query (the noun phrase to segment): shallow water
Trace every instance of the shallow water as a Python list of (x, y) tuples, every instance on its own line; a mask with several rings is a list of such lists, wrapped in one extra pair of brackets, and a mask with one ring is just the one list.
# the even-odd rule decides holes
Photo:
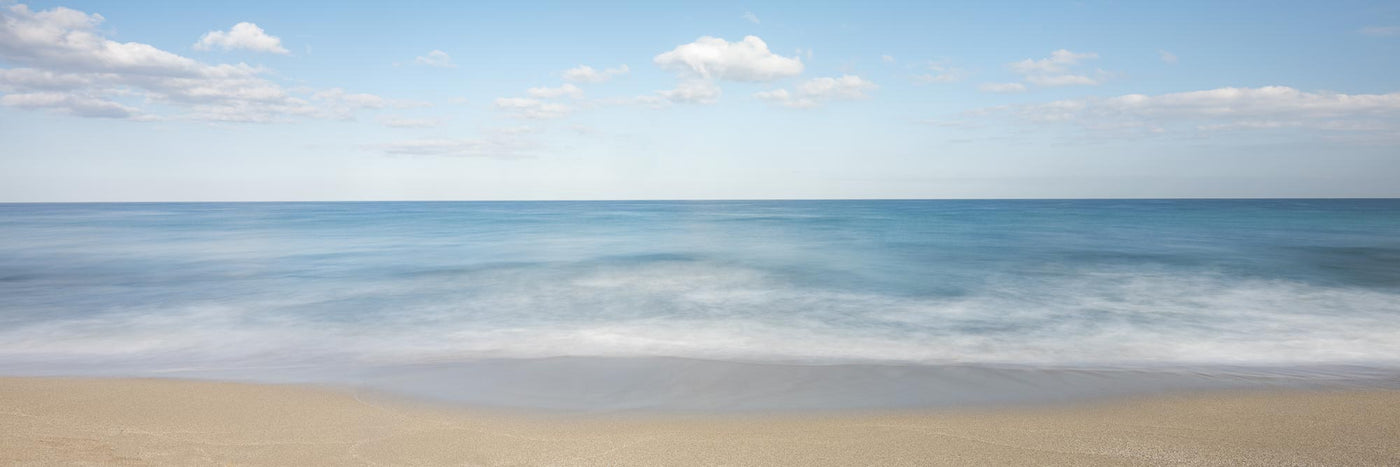
[[(1400, 366), (1400, 200), (990, 200), (982, 201), (816, 201), (0, 204), (0, 373), (17, 374), (185, 375), (261, 380), (354, 382), (475, 402), (492, 389), (462, 381), (512, 381), (508, 363), (535, 370), (555, 356), (576, 364), (550, 370), (599, 389), (593, 399), (553, 405), (600, 406), (604, 399), (646, 400), (647, 378), (675, 380), (674, 361), (705, 360), (723, 367), (826, 368), (824, 376), (783, 379), (739, 371), (701, 369), (708, 392), (723, 407), (725, 390), (743, 388), (776, 400), (808, 391), (815, 407), (849, 368), (898, 368), (884, 384), (912, 394), (938, 394), (950, 368), (1101, 371), (1208, 376), (1212, 382), (1284, 372), (1289, 380), (1333, 380), (1344, 374), (1390, 383)], [(597, 363), (629, 360), (656, 370), (610, 373)], [(548, 384), (534, 375), (519, 379), (505, 394)], [(705, 397), (690, 391), (655, 399), (662, 406)], [(869, 400), (924, 400), (874, 395), (869, 388), (850, 393)], [(1074, 383), (1064, 393), (1091, 392), (1094, 385)], [(966, 395), (989, 392), (969, 382)]]

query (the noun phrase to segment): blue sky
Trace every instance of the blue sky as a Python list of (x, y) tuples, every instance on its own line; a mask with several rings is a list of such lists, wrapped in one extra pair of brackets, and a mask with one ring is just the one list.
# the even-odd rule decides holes
[(637, 3), (454, 3), (260, 2), (196, 5), (177, 2), (0, 3), (0, 201), (828, 198), (1235, 197), (1400, 196), (1400, 3), (1385, 2), (1083, 2), (736, 3), (704, 6)]

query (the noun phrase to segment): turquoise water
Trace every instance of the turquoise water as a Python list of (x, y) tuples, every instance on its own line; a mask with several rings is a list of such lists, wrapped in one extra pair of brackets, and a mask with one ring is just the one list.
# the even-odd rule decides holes
[(255, 379), (268, 373), (314, 381), (327, 369), (383, 368), (542, 358), (675, 358), (733, 362), (817, 365), (1013, 366), (1023, 368), (1400, 368), (1400, 200), (933, 200), (921, 201), (475, 202), (314, 203), (0, 204), (0, 371), (15, 374), (234, 374)]

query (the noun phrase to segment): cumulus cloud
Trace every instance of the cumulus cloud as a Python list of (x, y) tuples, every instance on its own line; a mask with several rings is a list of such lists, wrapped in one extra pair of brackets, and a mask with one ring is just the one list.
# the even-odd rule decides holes
[(101, 15), (85, 13), (62, 7), (37, 12), (20, 3), (0, 10), (0, 57), (10, 62), (40, 67), (45, 70), (71, 72), (140, 73), (154, 75), (193, 75), (204, 70), (204, 66), (193, 60), (140, 43), (120, 43), (108, 40), (98, 34), (97, 27), (104, 19)]
[(1395, 131), (1400, 115), (1400, 93), (1380, 94), (1348, 94), (1329, 92), (1307, 92), (1284, 86), (1270, 86), (1255, 88), (1226, 88), (1156, 95), (1132, 94), (1109, 98), (1075, 99), (1000, 109), (1009, 111), (1018, 118), (1041, 123), (1072, 123), (1091, 130), (1113, 130), (1136, 129), (1155, 132), (1185, 129), (1202, 130), (1233, 130), (1283, 128), (1303, 128), (1320, 130)]
[(627, 65), (621, 65), (615, 68), (610, 68), (602, 70), (598, 70), (586, 65), (581, 65), (563, 72), (563, 78), (569, 81), (585, 83), (599, 83), (607, 81), (616, 76), (627, 74), (630, 70)]
[(798, 57), (785, 57), (771, 52), (763, 40), (755, 36), (747, 36), (740, 41), (730, 42), (720, 38), (706, 36), (654, 57), (653, 62), (663, 69), (675, 72), (687, 77), (711, 80), (723, 80), (745, 82), (764, 82), (799, 75), (805, 67)]
[(547, 102), (529, 98), (497, 98), (494, 102), (494, 107), (514, 117), (529, 119), (550, 119), (561, 118), (568, 115), (572, 111), (571, 107), (562, 104)]
[(242, 49), (251, 51), (284, 54), (290, 54), (288, 50), (282, 47), (280, 38), (266, 34), (264, 30), (255, 24), (248, 22), (240, 22), (232, 27), (229, 31), (211, 31), (205, 34), (193, 46), (195, 50), (210, 50), (217, 48), (224, 50)]
[(537, 87), (528, 89), (527, 92), (530, 96), (538, 98), (556, 98), (566, 96), (577, 99), (583, 97), (583, 90), (575, 85), (567, 83), (561, 86), (552, 88), (548, 87)]
[(264, 122), (289, 117), (347, 118), (346, 113), (363, 107), (364, 102), (299, 97), (264, 77), (266, 70), (244, 64), (207, 64), (141, 43), (113, 41), (104, 37), (97, 28), (104, 20), (103, 16), (60, 7), (36, 12), (21, 4), (0, 7), (0, 60), (18, 67), (0, 70), (0, 92), (6, 94), (0, 104), (22, 108), (41, 109), (85, 117), (156, 119), (136, 106), (140, 104), (169, 106), (185, 112), (177, 117), (213, 121)]
[(1063, 49), (1052, 52), (1051, 56), (1043, 59), (1027, 59), (1007, 64), (1007, 68), (1016, 73), (1022, 75), (1026, 82), (1040, 86), (1099, 85), (1099, 80), (1081, 74), (1074, 74), (1070, 69), (1086, 60), (1098, 59), (1098, 53), (1078, 53)]
[(1009, 83), (985, 83), (980, 85), (978, 89), (985, 92), (1005, 94), (1025, 92), (1027, 89), (1025, 85), (1020, 83), (1013, 82)]
[(483, 137), (471, 139), (449, 138), (421, 139), (371, 145), (367, 148), (379, 151), (387, 155), (404, 156), (475, 157), (509, 159), (531, 157), (540, 146), (526, 136), (534, 131), (527, 127), (489, 129)]
[(818, 106), (827, 101), (841, 99), (858, 99), (867, 97), (867, 92), (877, 89), (877, 85), (858, 76), (852, 75), (844, 75), (840, 77), (823, 77), (810, 80), (796, 86), (793, 92), (783, 89), (759, 92), (754, 95), (755, 97), (775, 104), (793, 108), (810, 108)]
[(416, 57), (414, 63), (430, 66), (444, 68), (456, 68), (449, 54), (440, 50), (433, 50), (425, 55)]
[(799, 56), (785, 57), (771, 52), (766, 43), (756, 36), (747, 36), (740, 41), (731, 42), (718, 38), (704, 36), (691, 43), (684, 44), (654, 57), (653, 62), (664, 70), (675, 72), (679, 80), (675, 89), (659, 91), (651, 95), (637, 97), (632, 102), (662, 108), (672, 103), (694, 103), (707, 104), (716, 102), (723, 92), (716, 82), (721, 80), (741, 82), (766, 82), (798, 75), (804, 67)]

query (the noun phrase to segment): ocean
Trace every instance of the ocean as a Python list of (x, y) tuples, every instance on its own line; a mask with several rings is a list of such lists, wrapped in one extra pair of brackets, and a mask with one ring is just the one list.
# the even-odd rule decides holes
[(1281, 199), (1273, 200), (939, 200), (0, 204), (0, 375), (152, 376), (340, 384), (469, 403), (554, 408), (728, 408), (897, 407), (1235, 386), (1358, 384), (1400, 386), (1400, 199)]

